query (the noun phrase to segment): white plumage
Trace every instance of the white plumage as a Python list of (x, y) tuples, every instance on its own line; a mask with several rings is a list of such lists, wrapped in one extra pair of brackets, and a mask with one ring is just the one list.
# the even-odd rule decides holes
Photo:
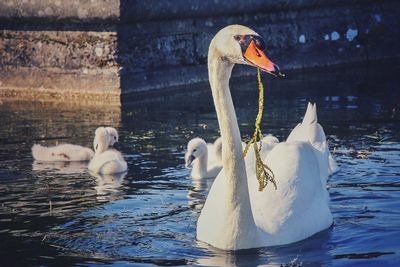
[(94, 141), (94, 145), (95, 153), (93, 157), (88, 166), (88, 169), (92, 172), (102, 174), (112, 174), (125, 172), (127, 169), (127, 164), (120, 152), (114, 149), (109, 149), (108, 145), (111, 141), (112, 137), (105, 127), (100, 127), (96, 129)]
[[(265, 138), (265, 146), (260, 152), (262, 159), (273, 171), (277, 185), (277, 191), (270, 183), (262, 192), (258, 191), (258, 183), (255, 173), (255, 158), (252, 146), (243, 160), (241, 137), (229, 88), (229, 80), (234, 64), (255, 65), (244, 59), (240, 43), (259, 34), (246, 27), (234, 24), (223, 29), (215, 36), (210, 45), (208, 59), (209, 78), (221, 133), (223, 146), (222, 155), (223, 168), (213, 183), (197, 223), (197, 238), (215, 247), (226, 250), (234, 250), (287, 244), (299, 241), (327, 228), (332, 224), (333, 218), (329, 208), (329, 195), (325, 185), (329, 170), (329, 153), (322, 128), (317, 122), (316, 107), (310, 104), (302, 123), (294, 129), (286, 142), (279, 143), (272, 135)], [(267, 68), (278, 68), (264, 56)], [(263, 52), (259, 49), (256, 54), (261, 58)]]
[(35, 160), (40, 161), (48, 162), (55, 161), (88, 161), (93, 157), (94, 153), (90, 148), (85, 147), (77, 145), (67, 144), (62, 144), (54, 146), (46, 147), (38, 144), (34, 144), (32, 148), (32, 155)]
[[(58, 144), (60, 145), (46, 147), (39, 144), (34, 144), (31, 149), (33, 158), (37, 161), (41, 162), (74, 161), (88, 161), (92, 159), (94, 155), (93, 150), (89, 148), (77, 145), (71, 144)], [(105, 127), (110, 136), (108, 145), (111, 146), (118, 142), (118, 134), (116, 129), (112, 127)]]
[(185, 154), (185, 164), (187, 168), (192, 167), (191, 176), (193, 178), (212, 178), (216, 177), (222, 168), (222, 162), (221, 158), (222, 154), (222, 142), (219, 137), (213, 144), (207, 144), (203, 139), (199, 138), (194, 138), (188, 142), (187, 148), (187, 152)]

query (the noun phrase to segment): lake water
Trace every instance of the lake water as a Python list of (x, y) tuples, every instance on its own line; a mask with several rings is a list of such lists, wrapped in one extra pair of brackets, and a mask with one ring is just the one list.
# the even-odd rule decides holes
[[(196, 222), (212, 180), (194, 181), (188, 178), (189, 170), (185, 169), (183, 160), (186, 144), (191, 138), (199, 136), (211, 143), (218, 135), (218, 126), (208, 85), (188, 86), (178, 93), (168, 92), (163, 94), (137, 95), (121, 107), (86, 107), (3, 102), (0, 106), (1, 127), (0, 132), (0, 257), (1, 265), (96, 265), (105, 264), (142, 266), (195, 264), (212, 266), (400, 266), (400, 84), (399, 69), (390, 65), (377, 70), (351, 67), (316, 73), (288, 74), (288, 78), (277, 80), (266, 76), (266, 93), (263, 127), (264, 134), (271, 133), (283, 141), (303, 116), (309, 100), (317, 102), (319, 122), (323, 125), (332, 150), (341, 170), (328, 180), (334, 224), (331, 228), (303, 241), (291, 245), (234, 252), (224, 252), (197, 241), (195, 237)], [(95, 128), (104, 125), (114, 126), (120, 131), (119, 147), (128, 161), (129, 173), (118, 177), (94, 177), (87, 172), (85, 164), (36, 164), (31, 157), (30, 148), (34, 143), (52, 145), (59, 141), (91, 146)], [(255, 77), (232, 80), (233, 96), (243, 137), (250, 136), (257, 110), (257, 85)]]

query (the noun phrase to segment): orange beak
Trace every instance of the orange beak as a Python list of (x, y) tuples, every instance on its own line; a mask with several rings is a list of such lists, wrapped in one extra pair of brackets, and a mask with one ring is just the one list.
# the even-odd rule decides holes
[(278, 66), (273, 63), (265, 54), (263, 51), (258, 48), (257, 47), (254, 41), (252, 40), (248, 46), (248, 47), (244, 53), (244, 58), (249, 62), (257, 67), (258, 67), (267, 72), (276, 76), (285, 76), (280, 71)]

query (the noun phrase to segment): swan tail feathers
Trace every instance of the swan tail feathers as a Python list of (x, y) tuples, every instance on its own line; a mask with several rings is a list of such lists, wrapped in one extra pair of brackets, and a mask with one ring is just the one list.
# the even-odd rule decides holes
[(321, 126), (317, 122), (317, 115), (316, 104), (312, 104), (309, 102), (303, 119), (301, 123), (300, 123), (292, 130), (287, 139), (287, 142), (296, 141), (310, 142), (311, 143), (318, 141), (325, 141), (325, 135)]
[(315, 118), (315, 122), (319, 121), (318, 120), (317, 111), (317, 106), (315, 102), (313, 105), (313, 113), (315, 117), (313, 118)]
[(313, 108), (311, 103), (309, 101), (307, 107), (307, 108), (302, 121), (303, 126), (305, 124), (310, 124), (308, 123), (312, 120), (310, 120), (311, 114)]
[(307, 108), (307, 109), (302, 122), (303, 125), (309, 125), (317, 122), (317, 117), (316, 104), (311, 104), (309, 101)]

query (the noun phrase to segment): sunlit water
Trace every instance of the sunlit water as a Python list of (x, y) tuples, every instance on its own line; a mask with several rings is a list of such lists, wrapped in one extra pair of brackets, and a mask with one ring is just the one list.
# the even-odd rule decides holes
[[(104, 263), (142, 265), (174, 265), (197, 264), (209, 266), (255, 266), (259, 265), (286, 266), (343, 266), (347, 265), (370, 266), (400, 266), (400, 125), (399, 120), (400, 88), (398, 75), (380, 74), (360, 68), (353, 75), (339, 72), (298, 74), (279, 81), (268, 78), (263, 127), (265, 133), (272, 133), (283, 141), (303, 116), (308, 100), (316, 101), (318, 108), (318, 119), (325, 129), (331, 150), (335, 149), (335, 156), (341, 170), (328, 181), (334, 225), (329, 229), (301, 242), (279, 247), (255, 249), (231, 253), (219, 251), (195, 239), (196, 221), (213, 180), (192, 180), (188, 178), (189, 170), (185, 169), (183, 159), (186, 142), (199, 135), (211, 143), (218, 135), (218, 126), (208, 85), (184, 88), (180, 94), (138, 96), (121, 109), (104, 107), (85, 108), (2, 103), (0, 107), (1, 122), (0, 139), (0, 259), (10, 265), (67, 265), (74, 264), (95, 265)], [(119, 148), (128, 160), (129, 172), (125, 175), (110, 177), (94, 177), (87, 172), (85, 163), (40, 164), (33, 162), (29, 149), (35, 142), (51, 145), (61, 141), (91, 146), (95, 127), (109, 125), (118, 128), (120, 135)], [(257, 86), (254, 78), (232, 80), (233, 96), (243, 137), (250, 136), (257, 109)]]

